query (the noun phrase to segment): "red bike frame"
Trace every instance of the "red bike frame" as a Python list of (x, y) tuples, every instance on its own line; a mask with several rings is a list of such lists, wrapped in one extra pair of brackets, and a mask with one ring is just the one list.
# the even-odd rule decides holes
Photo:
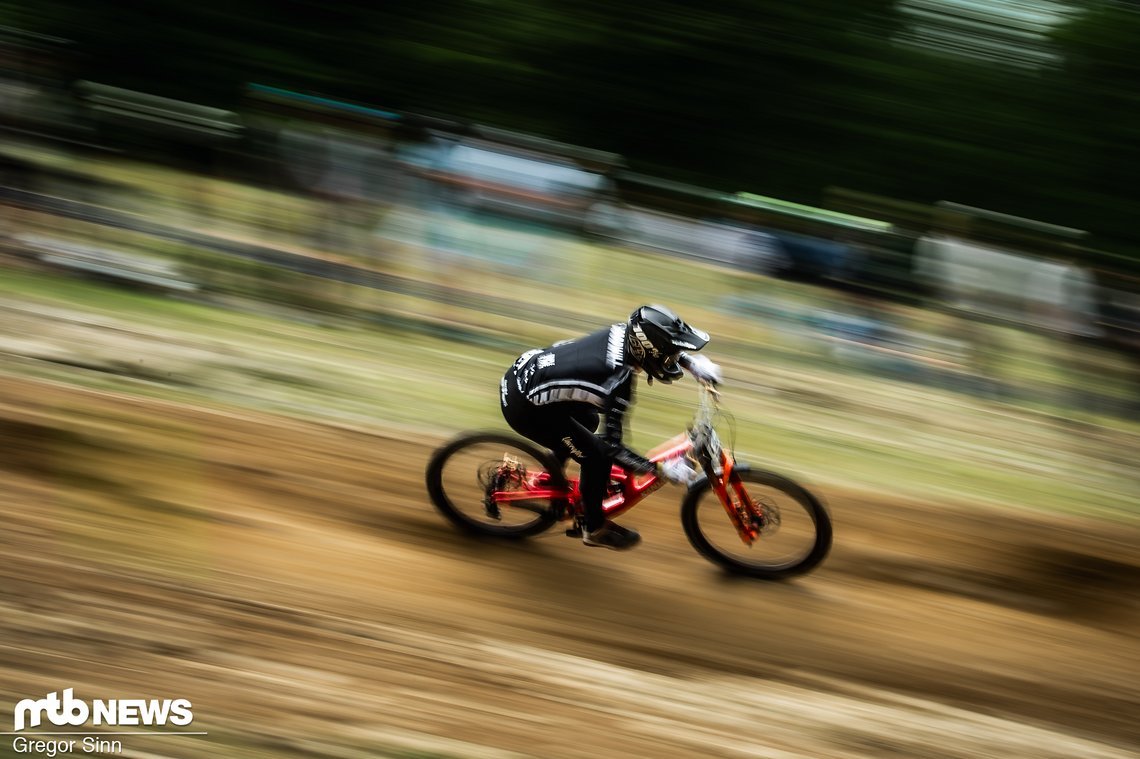
[[(609, 493), (603, 501), (603, 510), (608, 518), (613, 518), (627, 511), (666, 483), (654, 472), (638, 475), (630, 473), (615, 464), (611, 469)], [(692, 442), (687, 434), (681, 434), (659, 446), (646, 457), (655, 463), (668, 459), (686, 455), (692, 448)], [(576, 503), (579, 496), (578, 481), (569, 482)]]
[[(603, 502), (603, 508), (608, 518), (612, 518), (630, 509), (646, 497), (664, 485), (664, 481), (653, 472), (645, 474), (632, 474), (615, 464), (611, 471), (609, 493)], [(568, 478), (564, 487), (550, 487), (549, 476), (545, 471), (536, 474), (528, 473), (523, 490), (497, 490), (493, 496), (496, 503), (507, 504), (515, 501), (564, 500), (568, 502), (567, 517), (579, 512), (580, 496), (578, 479)], [(647, 458), (654, 463), (686, 454), (692, 449), (692, 442), (687, 434), (682, 433), (650, 452)]]
[[(712, 401), (717, 396), (714, 389), (702, 387), (707, 394), (703, 397), (697, 424), (714, 442), (706, 445), (715, 459), (713, 463), (714, 472), (710, 484), (743, 542), (749, 546), (758, 538), (764, 521), (759, 504), (748, 495), (743, 480), (733, 475), (735, 460), (720, 445), (710, 424)], [(608, 519), (628, 511), (666, 483), (654, 473), (632, 474), (615, 464), (611, 470), (610, 489), (602, 505)], [(498, 504), (508, 504), (513, 501), (561, 500), (569, 504), (564, 516), (572, 517), (580, 512), (580, 493), (578, 479), (568, 479), (564, 487), (550, 487), (548, 473), (527, 473), (522, 489), (498, 491), (493, 496)], [(681, 433), (651, 450), (646, 457), (654, 463), (690, 454), (695, 446), (690, 433)]]

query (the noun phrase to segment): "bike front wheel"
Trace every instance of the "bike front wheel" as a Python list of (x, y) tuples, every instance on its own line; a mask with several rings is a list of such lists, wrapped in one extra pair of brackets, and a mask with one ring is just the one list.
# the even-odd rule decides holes
[(737, 512), (753, 535), (749, 541), (734, 524), (711, 481), (703, 479), (690, 489), (682, 504), (682, 525), (691, 544), (701, 555), (731, 572), (766, 579), (780, 579), (804, 573), (814, 568), (826, 557), (832, 542), (831, 520), (823, 504), (811, 493), (793, 481), (774, 473), (751, 469), (742, 463), (734, 468), (725, 484)]
[(549, 452), (513, 435), (494, 432), (464, 434), (433, 453), (426, 471), (426, 485), (432, 503), (441, 514), (456, 526), (470, 533), (503, 538), (522, 538), (534, 535), (551, 527), (559, 518), (557, 507), (565, 503), (566, 482), (558, 463)]

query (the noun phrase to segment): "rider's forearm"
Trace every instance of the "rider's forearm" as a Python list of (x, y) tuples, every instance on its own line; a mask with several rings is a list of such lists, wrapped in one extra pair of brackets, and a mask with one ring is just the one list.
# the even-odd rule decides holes
[(620, 466), (625, 470), (639, 474), (654, 471), (656, 467), (654, 463), (626, 447), (623, 443), (624, 431), (624, 411), (630, 405), (626, 398), (617, 398), (605, 414), (601, 438), (609, 456)]

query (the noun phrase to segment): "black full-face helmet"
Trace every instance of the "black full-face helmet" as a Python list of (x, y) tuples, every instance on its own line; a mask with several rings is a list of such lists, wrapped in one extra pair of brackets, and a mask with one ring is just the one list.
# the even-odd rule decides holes
[(627, 332), (627, 351), (633, 362), (646, 372), (651, 381), (655, 379), (667, 383), (683, 377), (683, 373), (678, 363), (678, 355), (685, 350), (698, 351), (709, 342), (709, 334), (688, 325), (672, 309), (659, 305), (646, 305), (635, 310), (629, 318)]

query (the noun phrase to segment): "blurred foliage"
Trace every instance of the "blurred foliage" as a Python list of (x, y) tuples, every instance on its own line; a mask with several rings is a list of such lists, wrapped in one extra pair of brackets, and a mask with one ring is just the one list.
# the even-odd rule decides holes
[[(430, 3), (389, 0), (385, 3), (247, 0), (171, 4), (134, 1), (109, 4), (56, 0), (0, 3), (0, 22), (74, 40), (76, 76), (225, 107), (240, 107), (246, 82), (279, 85), (391, 108), (437, 113), (535, 132), (569, 142), (622, 153), (639, 171), (818, 204), (826, 186), (838, 186), (924, 202), (945, 199), (1091, 230), (1102, 244), (1135, 253), (1140, 237), (1130, 219), (1139, 195), (1134, 177), (1140, 143), (1137, 46), (1140, 41), (1140, 12), (1127, 3), (1087, 2), (1046, 30), (1032, 30), (1047, 51), (1032, 65), (1017, 65), (1015, 54), (999, 61), (900, 42), (913, 18), (890, 0), (807, 0), (797, 3), (733, 0), (699, 8), (674, 0), (648, 4), (537, 0), (442, 0)], [(979, 39), (1023, 32), (975, 23)]]

